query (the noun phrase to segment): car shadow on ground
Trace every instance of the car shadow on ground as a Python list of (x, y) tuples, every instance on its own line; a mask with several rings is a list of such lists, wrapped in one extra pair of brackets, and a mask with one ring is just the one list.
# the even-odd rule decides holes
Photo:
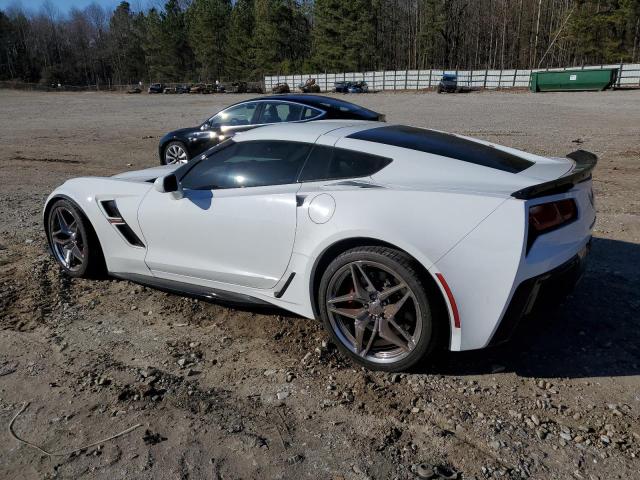
[(483, 350), (457, 353), (449, 352), (438, 356), (431, 365), (419, 368), (422, 373), (436, 373), (448, 375), (472, 375), (511, 372), (523, 377), (570, 378), (640, 375), (640, 244), (599, 238), (595, 238), (585, 274), (575, 291), (560, 307), (544, 316), (521, 326), (510, 342), (501, 346)]
[[(511, 340), (500, 346), (474, 351), (437, 353), (422, 365), (414, 368), (410, 373), (422, 373), (465, 376), (513, 372), (522, 377), (569, 378), (630, 376), (640, 374), (640, 244), (600, 238), (594, 238), (585, 274), (574, 293), (556, 309), (541, 317), (520, 326)], [(241, 304), (219, 300), (211, 302), (240, 311), (268, 315), (276, 315), (308, 321), (302, 317), (274, 306)]]

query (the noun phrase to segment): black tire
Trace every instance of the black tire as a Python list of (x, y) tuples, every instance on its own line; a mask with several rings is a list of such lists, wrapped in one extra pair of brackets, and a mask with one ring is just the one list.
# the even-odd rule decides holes
[[(319, 309), (324, 325), (341, 352), (353, 361), (370, 369), (393, 372), (406, 371), (429, 355), (435, 348), (440, 337), (438, 323), (434, 321), (427, 292), (413, 260), (403, 252), (385, 247), (363, 246), (348, 250), (336, 257), (327, 267), (322, 276), (318, 292)], [(328, 290), (335, 288), (336, 282), (335, 278), (341, 275), (345, 278), (347, 266), (355, 265), (354, 262), (371, 269), (368, 275), (374, 274), (376, 265), (393, 272), (399, 282), (404, 282), (412, 296), (410, 301), (418, 307), (414, 312), (415, 333), (420, 325), (419, 336), (413, 344), (413, 348), (399, 356), (397, 360), (372, 358), (383, 350), (372, 354), (368, 347), (364, 357), (356, 352), (354, 344), (349, 344), (337, 318), (344, 318), (336, 314), (336, 310), (329, 311), (329, 300), (334, 301), (340, 294)], [(362, 345), (366, 342), (366, 333), (375, 338), (372, 333), (377, 327), (371, 328), (370, 322), (364, 335)], [(377, 316), (376, 326), (384, 320)], [(351, 293), (357, 289), (354, 282)], [(409, 307), (405, 300), (402, 308)], [(366, 317), (371, 318), (371, 309)], [(381, 318), (387, 317), (386, 310)], [(378, 293), (385, 291), (383, 286)], [(370, 304), (362, 307), (366, 310)], [(342, 325), (349, 320), (342, 320)], [(409, 333), (409, 329), (405, 329), (405, 333)], [(380, 337), (377, 341), (384, 341)]]
[[(68, 200), (64, 199), (57, 199), (48, 210), (45, 226), (47, 238), (54, 258), (65, 274), (77, 278), (101, 278), (105, 277), (107, 272), (104, 257), (100, 243), (94, 229), (85, 215), (75, 204)], [(73, 266), (66, 265), (57, 252), (59, 252), (59, 248), (54, 240), (54, 233), (56, 230), (56, 217), (59, 212), (63, 212), (69, 220), (72, 216), (76, 223), (76, 235), (82, 239), (81, 250), (83, 254), (82, 262), (76, 258)]]
[(166, 165), (176, 162), (170, 162), (168, 158), (168, 152), (172, 152), (175, 148), (179, 148), (184, 152), (185, 156), (183, 160), (190, 161), (189, 153), (184, 143), (180, 141), (171, 141), (165, 145), (162, 151), (161, 164)]

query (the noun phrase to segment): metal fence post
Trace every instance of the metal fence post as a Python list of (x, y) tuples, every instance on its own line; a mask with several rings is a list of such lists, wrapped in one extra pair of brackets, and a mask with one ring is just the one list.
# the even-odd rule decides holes
[(617, 80), (618, 86), (620, 89), (622, 77), (624, 65), (621, 59), (619, 72), (618, 77), (618, 82)]
[(483, 84), (483, 88), (486, 89), (487, 85), (488, 67), (485, 71), (484, 81)]
[(430, 69), (429, 72), (428, 88), (430, 89), (431, 88), (432, 80), (432, 69)]
[(515, 87), (516, 84), (517, 70), (518, 72), (517, 67), (514, 71), (513, 82), (512, 87)]

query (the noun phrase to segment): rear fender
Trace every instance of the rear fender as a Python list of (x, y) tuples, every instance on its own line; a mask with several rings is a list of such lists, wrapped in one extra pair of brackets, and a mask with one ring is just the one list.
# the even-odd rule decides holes
[(510, 299), (514, 283), (525, 248), (526, 229), (525, 202), (512, 199), (502, 204), (434, 265), (433, 269), (443, 275), (455, 300), (460, 318), (459, 338), (451, 345), (451, 350), (466, 350), (482, 348), (487, 345)]

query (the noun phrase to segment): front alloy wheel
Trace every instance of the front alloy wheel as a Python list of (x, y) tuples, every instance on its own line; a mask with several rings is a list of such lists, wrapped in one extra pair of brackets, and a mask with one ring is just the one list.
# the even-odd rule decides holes
[(346, 252), (335, 259), (329, 266), (322, 279), (320, 290), (322, 298), (321, 312), (327, 328), (341, 350), (357, 362), (374, 369), (393, 371), (404, 370), (415, 364), (433, 348), (435, 338), (429, 303), (423, 286), (413, 264), (405, 254), (392, 249), (377, 247), (361, 247)]
[(76, 272), (81, 268), (85, 261), (86, 253), (86, 241), (79, 229), (78, 219), (70, 209), (63, 205), (57, 205), (51, 212), (49, 219), (49, 227), (52, 250), (57, 261), (67, 270), (71, 272)]
[(103, 276), (106, 271), (104, 258), (99, 241), (91, 225), (86, 217), (75, 204), (65, 199), (59, 199), (54, 201), (48, 213), (46, 221), (46, 231), (50, 246), (54, 257), (65, 273), (73, 277), (86, 277), (99, 278)]

